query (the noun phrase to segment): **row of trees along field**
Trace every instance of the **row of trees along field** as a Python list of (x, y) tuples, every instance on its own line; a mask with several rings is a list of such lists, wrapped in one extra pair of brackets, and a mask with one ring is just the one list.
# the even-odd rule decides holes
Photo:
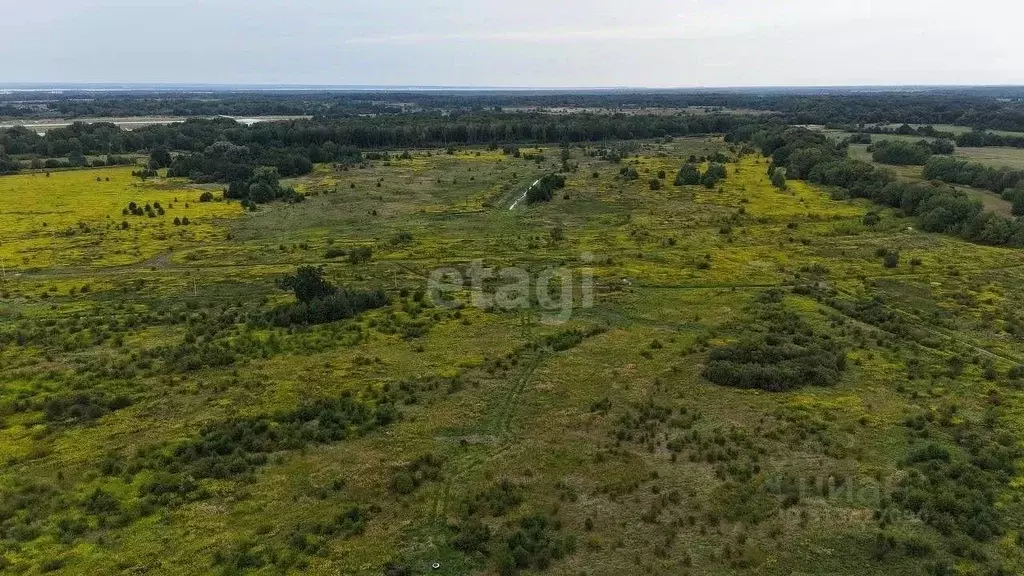
[(194, 119), (167, 125), (152, 125), (129, 131), (110, 123), (77, 123), (40, 135), (21, 126), (0, 131), (0, 145), (10, 155), (64, 156), (76, 151), (86, 154), (110, 154), (148, 151), (158, 148), (181, 151), (199, 152), (220, 141), (257, 148), (280, 150), (294, 148), (307, 149), (309, 156), (330, 156), (330, 147), (386, 148), (445, 147), (451, 145), (582, 142), (723, 133), (736, 127), (741, 119), (728, 115), (619, 115), (597, 114), (553, 115), (547, 114), (482, 112), (467, 114), (413, 114), (370, 118), (316, 119), (258, 123), (247, 127), (230, 119)]
[(1024, 148), (1024, 134), (1019, 135), (1007, 134), (998, 134), (990, 132), (974, 130), (956, 136), (955, 140), (958, 146), (967, 147), (1007, 147)]
[[(257, 166), (272, 166), (283, 178), (309, 173), (314, 163), (359, 161), (360, 149), (436, 147), (467, 145), (522, 143), (565, 143), (722, 133), (740, 124), (737, 117), (725, 115), (617, 115), (585, 114), (566, 116), (521, 113), (507, 114), (489, 112), (460, 115), (421, 114), (392, 117), (307, 120), (241, 125), (230, 119), (196, 119), (168, 125), (155, 125), (129, 131), (110, 123), (78, 123), (40, 135), (24, 128), (11, 128), (0, 132), (0, 172), (11, 173), (22, 168), (16, 157), (41, 159), (65, 156), (68, 160), (51, 167), (85, 165), (85, 155), (106, 155), (150, 152), (153, 168), (169, 167), (171, 176), (188, 177), (198, 182), (248, 182)], [(38, 168), (50, 167), (41, 163)]]
[(87, 98), (72, 90), (60, 95), (24, 93), (0, 96), (0, 118), (72, 118), (90, 116), (205, 116), (306, 115), (339, 118), (366, 115), (404, 115), (407, 110), (474, 112), (507, 108), (583, 108), (632, 111), (647, 108), (678, 109), (697, 106), (712, 109), (740, 109), (775, 113), (782, 122), (793, 124), (953, 124), (985, 129), (1024, 131), (1024, 90), (1013, 87), (977, 87), (906, 92), (900, 91), (867, 93), (842, 89), (694, 91), (690, 90), (566, 91), (379, 91), (311, 91), (195, 93), (183, 92), (129, 92), (89, 93)]
[[(917, 183), (899, 182), (891, 172), (879, 169), (869, 163), (850, 159), (844, 144), (831, 142), (825, 135), (804, 128), (762, 124), (744, 126), (726, 136), (728, 142), (749, 142), (760, 148), (763, 154), (772, 159), (768, 174), (775, 174), (776, 168), (785, 168), (787, 177), (835, 187), (844, 194), (867, 199), (896, 209), (907, 215), (916, 217), (922, 230), (954, 234), (976, 242), (992, 245), (1024, 246), (1024, 223), (1015, 218), (1008, 218), (983, 210), (980, 202), (964, 193), (939, 182)], [(936, 157), (931, 162), (947, 161)]]
[(871, 144), (871, 134), (886, 135), (918, 136), (943, 140), (961, 147), (1009, 147), (1024, 148), (1024, 134), (1000, 134), (981, 129), (977, 129), (957, 134), (947, 131), (940, 131), (930, 125), (912, 126), (906, 123), (895, 127), (887, 125), (839, 124), (825, 125), (830, 129), (853, 132), (849, 142), (856, 144)]
[(953, 184), (966, 185), (996, 192), (1004, 199), (1012, 203), (1012, 213), (1016, 216), (1024, 215), (1024, 171), (1005, 168), (995, 168), (978, 163), (944, 157), (933, 157), (927, 162), (922, 173), (925, 178)]

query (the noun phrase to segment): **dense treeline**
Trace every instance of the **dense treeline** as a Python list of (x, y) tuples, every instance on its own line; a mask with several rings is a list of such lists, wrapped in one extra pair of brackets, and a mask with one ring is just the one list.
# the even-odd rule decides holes
[(111, 123), (105, 122), (89, 123), (77, 122), (69, 126), (53, 129), (42, 135), (20, 126), (0, 130), (0, 146), (10, 155), (30, 155), (42, 157), (64, 157), (74, 153), (90, 155), (115, 154), (136, 152), (147, 147), (141, 131), (126, 131)]
[(292, 147), (306, 148), (314, 162), (332, 160), (332, 147), (388, 148), (444, 147), (452, 145), (582, 142), (717, 133), (726, 132), (736, 127), (740, 120), (730, 115), (618, 115), (592, 114), (556, 115), (533, 113), (480, 112), (465, 114), (408, 114), (397, 117), (319, 119), (266, 122), (246, 126), (229, 119), (195, 119), (167, 125), (154, 125), (128, 131), (109, 123), (86, 124), (81, 122), (40, 135), (21, 127), (0, 131), (0, 144), (10, 155), (31, 154), (46, 156), (61, 156), (77, 151), (87, 154), (125, 153), (162, 147), (171, 150), (199, 152), (219, 141), (240, 145), (278, 149)]
[(359, 149), (440, 147), (526, 143), (572, 143), (729, 132), (739, 124), (740, 118), (726, 115), (606, 115), (600, 114), (556, 115), (525, 113), (484, 112), (463, 114), (407, 114), (400, 117), (362, 117), (258, 123), (247, 127), (230, 119), (194, 119), (175, 124), (146, 126), (129, 132), (109, 123), (78, 123), (40, 135), (24, 128), (11, 128), (0, 132), (0, 147), (9, 157), (40, 158), (80, 158), (83, 165), (85, 155), (124, 154), (163, 150), (185, 152), (171, 164), (173, 174), (208, 181), (232, 182), (246, 179), (253, 165), (274, 166), (283, 177), (308, 173), (313, 163), (359, 160)]
[(309, 173), (312, 169), (313, 164), (305, 153), (293, 153), (274, 151), (254, 150), (247, 146), (239, 146), (223, 141), (209, 146), (203, 152), (180, 155), (170, 163), (168, 175), (174, 177), (187, 177), (197, 182), (235, 182), (247, 180), (256, 166), (272, 166), (283, 176), (290, 177)]
[(12, 159), (0, 147), (0, 175), (7, 174), (11, 174), (17, 172), (20, 168), (20, 164)]
[[(363, 148), (391, 148), (525, 142), (575, 142), (723, 132), (735, 128), (736, 117), (722, 114), (691, 115), (681, 114), (552, 114), (492, 111), (494, 106), (537, 105), (559, 106), (588, 105), (625, 110), (641, 106), (659, 107), (698, 105), (778, 110), (787, 123), (814, 123), (845, 127), (857, 131), (949, 138), (953, 135), (928, 126), (912, 127), (906, 123), (892, 129), (881, 122), (943, 123), (1024, 130), (1024, 104), (999, 101), (980, 94), (842, 94), (822, 95), (770, 93), (700, 94), (680, 92), (624, 93), (507, 94), (489, 93), (416, 95), (396, 93), (347, 95), (340, 93), (254, 96), (242, 93), (205, 101), (185, 95), (170, 96), (165, 102), (181, 99), (182, 107), (169, 113), (204, 114), (206, 106), (241, 106), (247, 114), (303, 113), (320, 114), (330, 110), (333, 102), (399, 102), (404, 96), (430, 110), (443, 109), (451, 113), (410, 113), (361, 116), (354, 114), (325, 114), (315, 119), (243, 126), (229, 118), (197, 119), (169, 126), (149, 126), (128, 132), (110, 123), (76, 124), (40, 135), (20, 127), (0, 132), (0, 144), (10, 156), (64, 157), (76, 151), (87, 155), (120, 154), (151, 150), (156, 147), (197, 152), (221, 140), (240, 145), (272, 147), (352, 146)], [(134, 112), (125, 102), (142, 105), (147, 100), (133, 97), (122, 102), (114, 97), (111, 104), (120, 116), (152, 112), (144, 107)], [(83, 114), (99, 111), (104, 98), (94, 100)], [(960, 135), (965, 145), (978, 135)], [(1001, 138), (993, 134), (986, 138), (994, 144)], [(272, 102), (288, 102), (281, 108)], [(326, 157), (334, 156), (328, 147)]]
[(15, 118), (48, 118), (163, 116), (259, 116), (314, 115), (329, 112), (359, 114), (377, 114), (399, 111), (396, 106), (349, 93), (309, 92), (237, 92), (211, 93), (207, 90), (197, 93), (182, 92), (150, 91), (92, 93), (78, 93), (71, 91), (55, 98), (51, 93), (20, 93), (0, 97), (0, 117)]
[(916, 136), (953, 140), (956, 137), (954, 133), (946, 131), (940, 131), (930, 125), (912, 126), (904, 123), (895, 127), (888, 125), (846, 125), (842, 124), (834, 125), (827, 125), (828, 128), (855, 132), (854, 136), (868, 136), (867, 142), (856, 142), (851, 137), (851, 143), (870, 143), (870, 134), (889, 135)]
[(997, 134), (985, 131), (974, 130), (956, 136), (955, 141), (958, 146), (967, 147), (1009, 147), (1024, 148), (1024, 135)]
[[(773, 174), (776, 168), (785, 168), (787, 178), (808, 180), (823, 185), (836, 187), (855, 197), (866, 198), (878, 203), (898, 209), (905, 215), (918, 217), (921, 228), (927, 231), (955, 234), (972, 241), (992, 245), (1024, 246), (1024, 222), (983, 211), (980, 201), (970, 198), (966, 193), (938, 183), (911, 184), (898, 181), (891, 172), (879, 169), (868, 163), (848, 159), (845, 144), (831, 143), (823, 134), (802, 128), (771, 125), (753, 125), (740, 128), (726, 136), (729, 142), (752, 142), (772, 159), (768, 174)], [(960, 161), (949, 158), (934, 157), (925, 168), (925, 178), (937, 178), (937, 167), (960, 166)], [(1007, 177), (1006, 186), (1015, 184), (1011, 177)]]
[(923, 171), (923, 175), (926, 179), (937, 180), (953, 184), (967, 185), (992, 191), (1001, 194), (1006, 190), (1017, 186), (1024, 178), (1024, 171), (1002, 167), (996, 168), (973, 162), (951, 158), (934, 157), (928, 161)]
[(932, 150), (927, 142), (910, 143), (902, 141), (883, 140), (869, 146), (868, 151), (872, 153), (872, 159), (877, 162), (893, 165), (924, 165), (932, 155)]
[(776, 112), (789, 124), (953, 124), (981, 128), (1024, 131), (1024, 91), (1014, 87), (989, 87), (906, 91), (896, 90), (860, 91), (838, 88), (704, 91), (695, 90), (466, 91), (346, 91), (342, 90), (198, 92), (177, 91), (67, 92), (57, 97), (49, 93), (18, 93), (0, 96), (0, 117), (32, 118), (153, 115), (198, 116), (222, 114), (238, 116), (269, 115), (319, 115), (331, 117), (353, 116), (358, 114), (393, 115), (409, 109), (418, 110), (470, 111), (503, 108), (553, 107), (601, 108), (626, 111), (641, 108), (681, 108), (695, 106), (717, 109), (747, 109)]

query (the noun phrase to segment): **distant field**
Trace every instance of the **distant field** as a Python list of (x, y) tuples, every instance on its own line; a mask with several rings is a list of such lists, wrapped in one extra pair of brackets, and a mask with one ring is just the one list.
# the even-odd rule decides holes
[(983, 208), (994, 213), (1007, 217), (1012, 217), (1012, 203), (1005, 200), (990, 191), (966, 186), (958, 185), (954, 187), (981, 201)]
[[(923, 140), (930, 141), (934, 138), (912, 135), (888, 134), (871, 134), (872, 141), (883, 140), (887, 140), (902, 141), (914, 143)], [(827, 129), (821, 126), (810, 127), (817, 130), (836, 140), (840, 140), (848, 138), (854, 134), (853, 132), (833, 129)]]
[(957, 148), (955, 155), (970, 160), (994, 167), (1006, 167), (1014, 169), (1024, 169), (1024, 148), (992, 147)]
[[(954, 155), (996, 167), (1004, 166), (1014, 168), (1024, 167), (1024, 148), (996, 147), (962, 148), (958, 147)], [(873, 141), (887, 140), (900, 141), (914, 143), (922, 140), (931, 141), (935, 138), (912, 135), (886, 134), (871, 134)], [(811, 126), (815, 129), (836, 140), (840, 140), (853, 136), (852, 132), (825, 128), (821, 126)], [(946, 130), (949, 126), (935, 127), (940, 130)], [(1008, 132), (1000, 132), (1006, 134), (1016, 134)]]
[[(957, 157), (998, 168), (1003, 167), (1014, 169), (1024, 169), (1024, 149), (1020, 148), (998, 147), (957, 147), (953, 155)], [(860, 144), (850, 145), (851, 156), (863, 160), (870, 161), (871, 155), (867, 151), (868, 145)], [(913, 137), (889, 135), (873, 135), (873, 141), (888, 139), (897, 140), (920, 141), (920, 137)], [(832, 132), (830, 135), (841, 139), (849, 134), (838, 132)], [(900, 169), (900, 167), (890, 167)]]
[[(955, 155), (996, 166), (1003, 166), (1018, 167), (1010, 162), (1020, 162), (1019, 166), (1024, 169), (1024, 150), (1019, 149), (987, 148), (958, 148)], [(849, 151), (850, 157), (859, 160), (871, 163), (881, 168), (892, 171), (902, 180), (912, 182), (922, 180), (922, 166), (895, 166), (873, 162), (871, 154), (867, 150), (868, 145), (851, 145)], [(982, 201), (982, 205), (985, 209), (1001, 215), (1012, 216), (1012, 204), (991, 191), (957, 185), (955, 188), (963, 190), (972, 196)], [(973, 151), (985, 152), (990, 150), (1004, 150), (1011, 152), (999, 157), (991, 158), (987, 161), (983, 158), (970, 155)]]
[[(969, 132), (973, 130), (973, 128), (962, 126), (948, 125), (941, 124), (933, 126), (938, 130), (949, 132), (956, 134), (960, 134)], [(1018, 132), (992, 129), (986, 131), (1001, 135), (1016, 136), (1024, 136), (1024, 132)], [(911, 125), (916, 127), (922, 125)]]
[[(937, 130), (943, 132), (948, 132), (957, 135), (973, 131), (972, 127), (944, 124), (916, 124), (910, 123), (909, 126), (916, 128), (926, 126), (932, 126)], [(1020, 136), (1024, 136), (1024, 132), (1018, 132), (990, 129), (985, 131), (1001, 135)], [(895, 129), (902, 125), (902, 122), (883, 125)]]

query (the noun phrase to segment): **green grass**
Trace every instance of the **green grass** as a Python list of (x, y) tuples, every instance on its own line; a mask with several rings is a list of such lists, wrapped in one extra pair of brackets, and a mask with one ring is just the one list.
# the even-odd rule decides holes
[[(971, 132), (973, 128), (961, 126), (939, 124), (934, 126), (939, 131), (951, 132), (958, 135), (964, 133)], [(1024, 133), (1001, 130), (986, 130), (999, 135), (1017, 136), (1024, 135)], [(911, 125), (916, 127), (917, 125)]]
[[(956, 555), (952, 541), (928, 525), (900, 516), (885, 532), (932, 544), (923, 558), (898, 550), (877, 556), (875, 510), (906, 474), (902, 461), (918, 440), (904, 422), (911, 416), (957, 405), (957, 423), (994, 411), (994, 426), (1020, 443), (1020, 389), (1006, 372), (1024, 359), (1018, 330), (1024, 254), (915, 231), (915, 223), (883, 209), (880, 224), (865, 226), (868, 203), (831, 200), (826, 191), (795, 181), (783, 192), (770, 186), (766, 159), (749, 155), (728, 164), (728, 178), (715, 188), (670, 186), (685, 158), (727, 148), (719, 138), (615, 143), (629, 154), (620, 165), (601, 160), (594, 149), (572, 148), (566, 186), (550, 202), (507, 209), (532, 181), (561, 167), (558, 147), (544, 147), (542, 164), (484, 149), (412, 151), (412, 159), (370, 162), (344, 170), (323, 166), (291, 183), (310, 195), (305, 202), (245, 212), (236, 203), (196, 203), (200, 190), (182, 181), (137, 181), (124, 168), (0, 177), (0, 250), (8, 270), (0, 303), (0, 411), (0, 490), (6, 504), (39, 493), (38, 502), (3, 516), (3, 556), (9, 570), (36, 574), (56, 557), (66, 573), (229, 573), (231, 559), (252, 561), (252, 573), (379, 574), (387, 561), (432, 574), (496, 573), (504, 541), (533, 513), (557, 520), (576, 548), (543, 571), (552, 574), (917, 574), (927, 562), (955, 562), (967, 573), (999, 561), (1018, 571), (1019, 481), (996, 486), (1008, 533), (977, 545), (988, 560)], [(146, 508), (140, 490), (153, 472), (105, 472), (104, 459), (127, 463), (140, 451), (194, 440), (205, 426), (293, 411), (305, 402), (344, 395), (394, 394), (399, 420), (337, 442), (309, 442), (273, 453), (251, 473), (199, 480), (202, 496)], [(848, 350), (847, 368), (836, 386), (777, 393), (717, 386), (700, 376), (710, 348), (732, 342), (758, 321), (750, 306), (771, 286), (784, 291), (780, 305)], [(435, 267), (468, 265), (477, 258), (492, 266), (593, 268), (596, 305), (575, 310), (567, 325), (548, 325), (522, 312), (424, 306), (415, 299)], [(274, 282), (300, 264), (319, 264), (337, 285), (386, 288), (391, 305), (333, 325), (284, 329), (243, 322), (290, 298)], [(499, 515), (475, 514), (492, 532), (484, 555), (452, 546), (453, 527), (467, 521), (467, 504), (504, 480), (520, 487), (522, 500)], [(48, 400), (78, 391), (127, 396), (131, 405), (90, 418), (46, 419)], [(198, 347), (238, 346), (235, 361), (183, 372), (165, 352), (191, 342)], [(428, 453), (440, 460), (441, 475), (402, 495), (390, 487), (396, 470)], [(363, 532), (319, 535), (313, 527), (356, 505), (368, 515)], [(124, 514), (101, 521), (80, 504), (99, 486), (115, 498)], [(121, 208), (130, 201), (174, 203), (163, 218), (121, 217)], [(368, 264), (325, 258), (328, 248), (373, 247)], [(877, 297), (895, 317), (883, 322), (853, 306)], [(782, 477), (803, 479), (796, 503), (783, 497)], [(931, 438), (952, 446), (953, 429), (929, 423)], [(878, 249), (899, 250), (898, 267), (884, 268)], [(184, 230), (167, 223), (181, 210), (197, 223)], [(647, 181), (664, 169), (668, 186), (652, 192)], [(651, 406), (671, 411), (672, 418), (643, 420)], [(316, 552), (295, 547), (296, 533), (318, 543)], [(641, 177), (631, 182), (616, 177), (631, 162)], [(838, 479), (862, 490), (821, 490)], [(956, 375), (948, 369), (954, 356), (965, 360)], [(106, 223), (130, 221), (126, 235)], [(672, 441), (696, 433), (681, 449)]]
[(980, 163), (997, 168), (1006, 167), (1017, 170), (1024, 169), (1024, 149), (1018, 148), (992, 147), (972, 148), (965, 147), (958, 148), (955, 155), (971, 161)]

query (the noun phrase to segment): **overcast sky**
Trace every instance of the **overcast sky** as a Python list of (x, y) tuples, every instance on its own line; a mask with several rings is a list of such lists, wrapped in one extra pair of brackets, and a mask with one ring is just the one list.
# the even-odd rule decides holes
[(509, 2), (489, 0), (0, 0), (0, 82), (91, 82), (580, 87), (643, 86), (647, 87), (923, 84), (1024, 84), (1024, 36), (1019, 29), (1024, 17), (1024, 1), (1011, 0), (516, 0)]

